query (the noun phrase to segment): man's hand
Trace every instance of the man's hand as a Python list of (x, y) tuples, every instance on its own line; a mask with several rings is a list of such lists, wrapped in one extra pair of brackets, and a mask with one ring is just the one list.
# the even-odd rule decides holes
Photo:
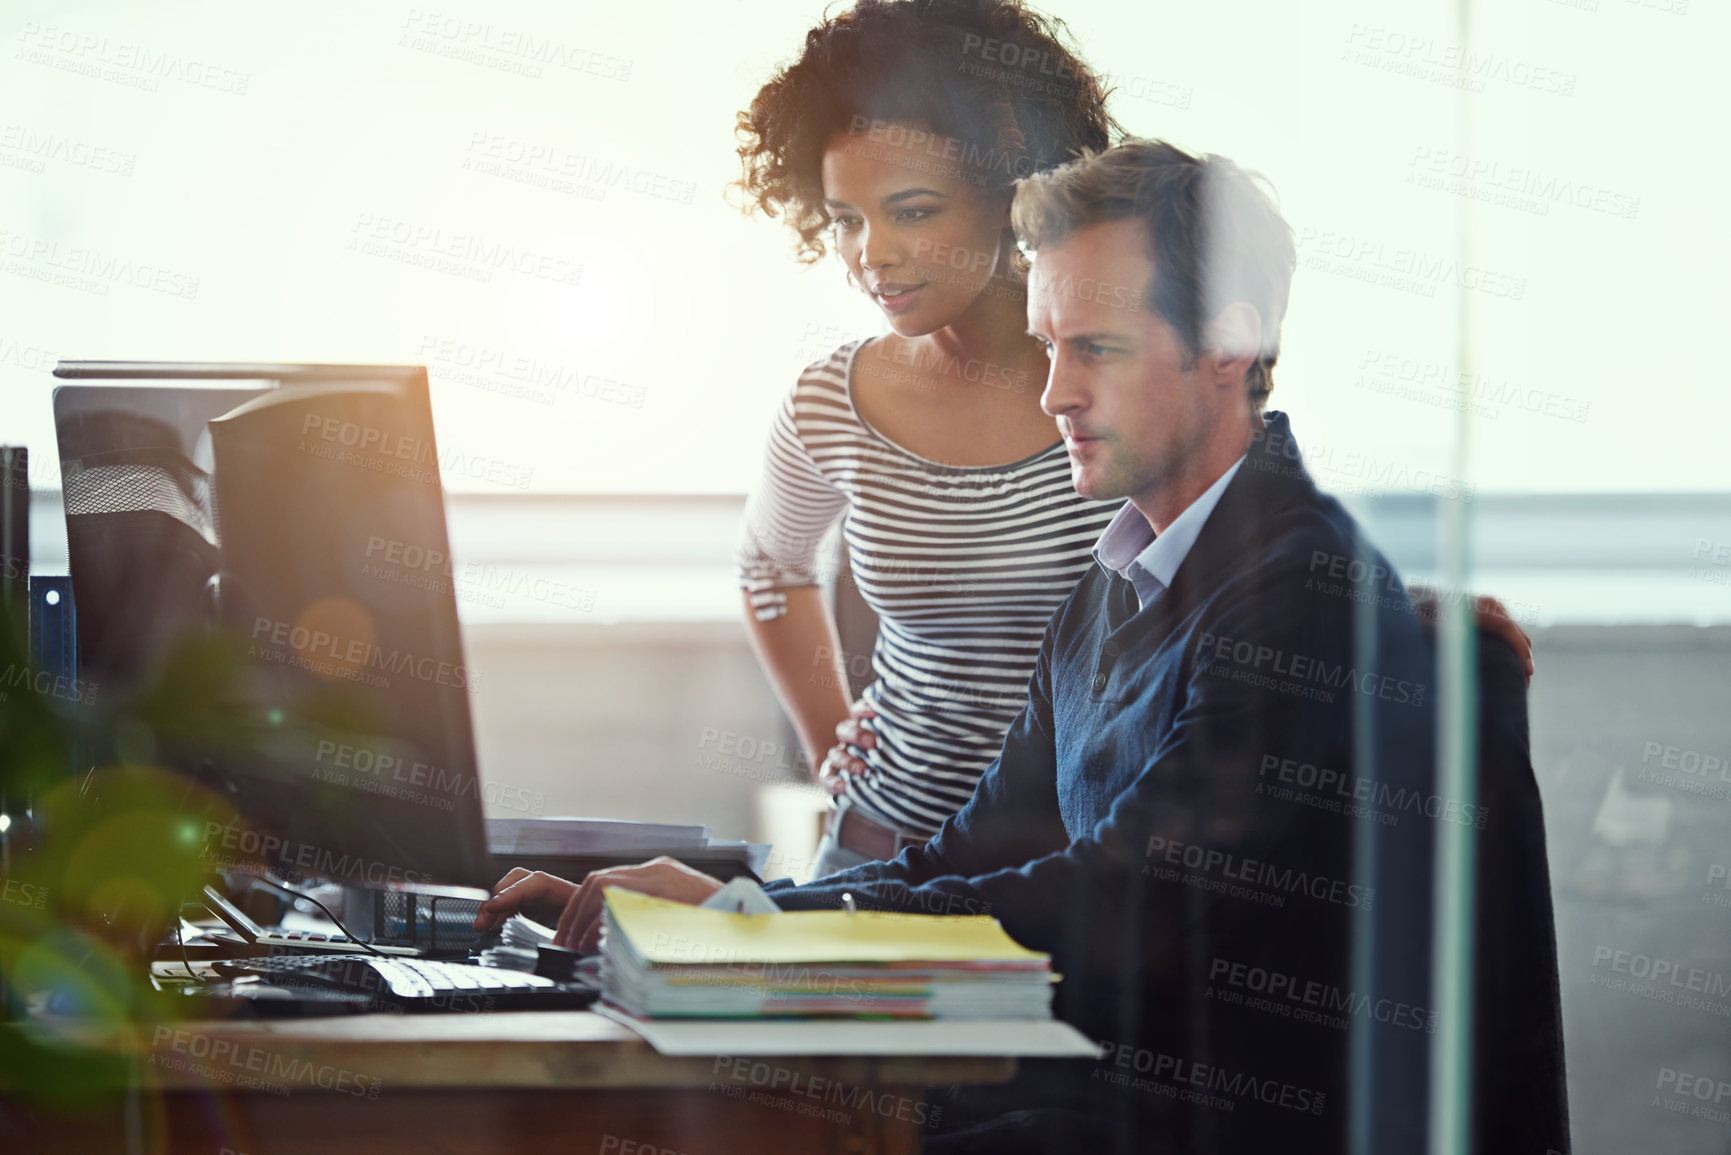
[(515, 869), (502, 879), (493, 898), (484, 903), (474, 925), (480, 931), (500, 924), (525, 902), (543, 900), (566, 902), (554, 937), (554, 945), (590, 954), (598, 947), (604, 888), (611, 886), (697, 906), (724, 885), (718, 880), (669, 857), (661, 856), (646, 863), (591, 872), (580, 886), (548, 874)]
[[(1475, 623), (1478, 630), (1508, 644), (1523, 662), (1529, 684), (1534, 671), (1531, 638), (1518, 625), (1500, 601), (1488, 595), (1480, 595), (1474, 598)], [(1408, 586), (1409, 597), (1420, 620), (1427, 628), (1434, 629), (1440, 617), (1441, 599), (1437, 591), (1428, 586), (1414, 583)]]
[(614, 887), (697, 906), (722, 887), (723, 883), (668, 856), (661, 856), (640, 865), (611, 868), (590, 873), (567, 903), (556, 930), (554, 945), (589, 954), (598, 948), (605, 887)]
[(575, 895), (578, 887), (569, 881), (543, 872), (514, 868), (495, 885), (493, 897), (483, 903), (473, 925), (475, 930), (484, 932), (503, 924), (525, 904), (538, 901), (562, 905)]

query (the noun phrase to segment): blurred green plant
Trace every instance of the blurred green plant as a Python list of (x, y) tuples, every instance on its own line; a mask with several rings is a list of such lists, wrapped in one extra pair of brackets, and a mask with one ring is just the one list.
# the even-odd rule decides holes
[(7, 1022), (0, 1023), (0, 1094), (62, 1109), (80, 1108), (118, 1095), (149, 1071), (140, 1064), (155, 1026), (178, 1014), (150, 982), (148, 960), (177, 924), (181, 903), (196, 896), (213, 871), (204, 834), (212, 825), (240, 824), (235, 808), (218, 793), (159, 763), (169, 751), (242, 759), (254, 767), (282, 761), (281, 751), (304, 746), (309, 732), (365, 731), (371, 720), (339, 689), (313, 685), (287, 710), (261, 705), (242, 640), (216, 632), (188, 637), (171, 650), (144, 690), (122, 701), (94, 686), (67, 687), (32, 667), (25, 630), (16, 613), (0, 613), (0, 703), (0, 813), (5, 813), (4, 901), (0, 901), (0, 990)]

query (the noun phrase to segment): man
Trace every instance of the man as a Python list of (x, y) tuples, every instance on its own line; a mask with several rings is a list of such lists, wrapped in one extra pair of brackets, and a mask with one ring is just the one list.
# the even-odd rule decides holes
[[(1430, 646), (1398, 580), (1378, 580), (1368, 598), (1345, 575), (1394, 573), (1342, 508), (1310, 482), (1285, 415), (1263, 412), (1295, 260), (1290, 230), (1264, 192), (1228, 159), (1195, 157), (1160, 141), (1135, 140), (1022, 182), (1012, 212), (1018, 234), (1033, 252), (1028, 326), (1052, 357), (1043, 406), (1063, 431), (1076, 489), (1089, 498), (1128, 500), (1095, 549), (1099, 562), (1050, 621), (1024, 710), (971, 800), (928, 844), (803, 886), (778, 881), (766, 888), (784, 909), (838, 906), (843, 891), (868, 908), (995, 915), (1020, 943), (1054, 954), (1060, 1014), (1105, 1045), (1101, 1063), (1027, 1063), (1009, 1098), (981, 1091), (955, 1115), (983, 1129), (953, 1136), (954, 1149), (1104, 1148), (1126, 1140), (1145, 1150), (1345, 1150), (1353, 1132), (1378, 1152), (1424, 1146), (1432, 826), (1423, 816), (1365, 814), (1366, 800), (1434, 796)], [(560, 941), (593, 949), (604, 885), (697, 903), (720, 884), (670, 859), (594, 874), (582, 885), (513, 871), (476, 923), (494, 925), (525, 900), (564, 901)]]

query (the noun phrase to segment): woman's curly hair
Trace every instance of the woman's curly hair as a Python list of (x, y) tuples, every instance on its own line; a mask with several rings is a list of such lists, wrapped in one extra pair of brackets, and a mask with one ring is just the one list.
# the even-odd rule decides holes
[(810, 264), (826, 254), (823, 234), (828, 225), (820, 176), (823, 151), (834, 135), (868, 123), (923, 126), (939, 137), (965, 142), (964, 156), (993, 158), (990, 164), (973, 166), (983, 183), (1007, 192), (1015, 179), (1069, 160), (1086, 148), (1103, 151), (1124, 134), (1105, 108), (1106, 90), (1096, 73), (1064, 42), (1069, 37), (1063, 21), (1037, 13), (1017, 0), (859, 0), (852, 9), (826, 19), (806, 34), (803, 53), (766, 83), (736, 120), (743, 175), (733, 186), (745, 194), (744, 210), (784, 217), (798, 235), (797, 257)]

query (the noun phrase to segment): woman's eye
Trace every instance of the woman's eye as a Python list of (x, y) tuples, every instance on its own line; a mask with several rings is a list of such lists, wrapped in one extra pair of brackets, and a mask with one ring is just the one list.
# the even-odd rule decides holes
[(847, 231), (854, 227), (857, 223), (855, 218), (843, 216), (831, 218), (830, 227), (835, 231)]
[(933, 214), (936, 210), (929, 208), (906, 208), (898, 211), (898, 222), (907, 223), (923, 220)]

